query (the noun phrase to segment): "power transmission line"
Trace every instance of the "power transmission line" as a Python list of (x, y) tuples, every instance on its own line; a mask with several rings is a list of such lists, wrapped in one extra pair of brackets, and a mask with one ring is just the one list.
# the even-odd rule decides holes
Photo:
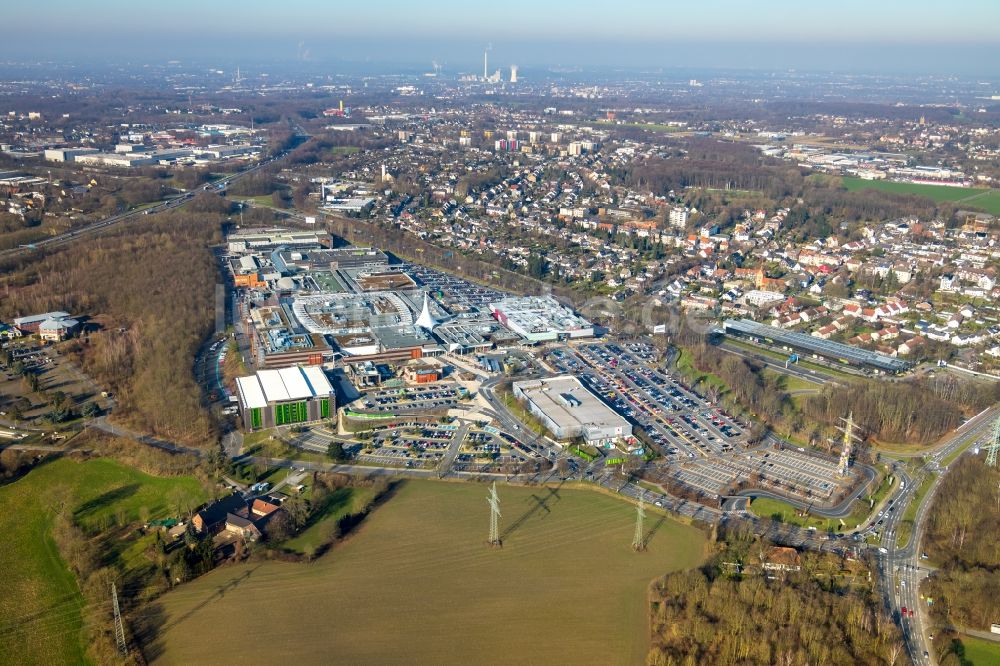
[(847, 476), (852, 448), (855, 441), (860, 441), (860, 437), (855, 432), (855, 423), (853, 419), (853, 412), (851, 412), (846, 419), (841, 419), (845, 424), (843, 428), (838, 428), (844, 433), (843, 446), (838, 465), (838, 474), (842, 477)]
[(125, 637), (125, 633), (120, 611), (116, 587), (115, 583), (112, 581), (111, 590), (113, 604), (114, 624), (115, 636), (118, 647), (124, 658), (128, 653), (128, 649)]
[(1000, 416), (995, 420), (991, 441), (986, 447), (986, 465), (992, 467), (997, 467), (997, 453), (1000, 448)]
[(643, 498), (640, 498), (637, 508), (635, 531), (632, 544), (632, 547), (636, 552), (645, 550), (644, 527), (643, 529), (645, 514)]
[(489, 545), (498, 547), (502, 545), (499, 533), (499, 518), (501, 517), (500, 508), (500, 501), (496, 489), (496, 484), (495, 480), (492, 484), (488, 501), (491, 509), (490, 514), (490, 526)]

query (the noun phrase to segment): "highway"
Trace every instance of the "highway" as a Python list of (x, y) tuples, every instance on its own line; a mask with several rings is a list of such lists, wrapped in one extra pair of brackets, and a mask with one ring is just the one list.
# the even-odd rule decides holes
[[(919, 583), (933, 571), (924, 565), (920, 557), (920, 547), (933, 498), (947, 470), (940, 467), (941, 461), (958, 451), (968, 447), (988, 436), (995, 419), (1000, 412), (1000, 407), (994, 407), (981, 413), (956, 430), (953, 435), (932, 453), (905, 488), (900, 488), (890, 501), (895, 503), (895, 511), (886, 514), (882, 543), (879, 553), (880, 590), (885, 608), (897, 619), (903, 632), (908, 652), (915, 665), (922, 666), (935, 663), (929, 640), (929, 623), (926, 617), (926, 604), (921, 602), (919, 595)], [(896, 548), (897, 532), (903, 515), (914, 500), (920, 486), (930, 473), (938, 475), (916, 509), (912, 535), (904, 547)], [(905, 618), (902, 613), (904, 606), (908, 610)]]
[(265, 159), (258, 163), (236, 173), (227, 175), (196, 190), (181, 193), (147, 208), (134, 210), (113, 215), (79, 228), (26, 245), (0, 251), (0, 258), (4, 258), (27, 254), (37, 250), (55, 248), (99, 233), (108, 228), (133, 219), (179, 208), (193, 200), (201, 192), (224, 192), (228, 185), (284, 157), (287, 151)]

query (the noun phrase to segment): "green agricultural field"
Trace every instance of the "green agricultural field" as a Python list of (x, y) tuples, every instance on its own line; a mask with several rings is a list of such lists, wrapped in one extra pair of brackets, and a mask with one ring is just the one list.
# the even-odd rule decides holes
[(284, 548), (301, 554), (311, 554), (322, 544), (328, 542), (338, 522), (343, 516), (354, 513), (359, 513), (374, 495), (374, 490), (367, 488), (341, 488), (329, 494), (325, 501), (325, 505), (308, 526), (292, 539), (287, 541), (282, 544)]
[(966, 635), (961, 635), (960, 639), (964, 652), (962, 663), (972, 666), (990, 666), (1000, 663), (1000, 643), (990, 641)]
[[(391, 663), (446, 664), (512, 663), (533, 664), (643, 664), (648, 648), (647, 588), (652, 579), (666, 572), (698, 566), (705, 554), (706, 542), (702, 532), (650, 511), (648, 550), (638, 554), (631, 550), (635, 509), (620, 499), (591, 490), (501, 487), (503, 549), (489, 549), (486, 485), (409, 481), (383, 506), (375, 510), (349, 540), (312, 564), (260, 562), (217, 570), (162, 597), (149, 611), (164, 631), (145, 648), (154, 664), (178, 664), (232, 662), (265, 663), (284, 659), (293, 652), (297, 664), (380, 664)], [(239, 636), (234, 640), (191, 640), (209, 628), (217, 636)]]
[(601, 125), (613, 125), (617, 127), (625, 127), (643, 129), (655, 132), (667, 133), (684, 132), (688, 131), (686, 127), (664, 124), (666, 123), (653, 123), (625, 122), (621, 123), (605, 120), (598, 120), (597, 123)]
[(850, 191), (866, 189), (872, 189), (899, 194), (912, 194), (929, 198), (936, 202), (951, 202), (965, 204), (971, 207), (980, 208), (994, 215), (1000, 215), (1000, 189), (969, 188), (883, 181), (870, 181), (855, 177), (843, 177), (842, 181), (845, 188)]
[[(170, 499), (179, 487), (195, 504), (205, 499), (201, 485), (194, 478), (156, 478), (109, 460), (93, 460), (81, 463), (62, 459), (42, 466), (13, 483), (0, 487), (0, 577), (3, 592), (0, 599), (0, 665), (86, 663), (85, 649), (81, 642), (83, 600), (74, 576), (65, 565), (50, 535), (54, 502), (62, 502), (73, 511), (77, 523), (87, 531), (96, 530), (114, 517), (135, 522), (144, 506), (151, 518), (168, 517)], [(108, 565), (129, 567), (125, 551), (113, 555)]]
[(673, 133), (686, 131), (686, 127), (681, 127), (658, 123), (628, 123), (626, 126), (649, 130), (654, 132)]

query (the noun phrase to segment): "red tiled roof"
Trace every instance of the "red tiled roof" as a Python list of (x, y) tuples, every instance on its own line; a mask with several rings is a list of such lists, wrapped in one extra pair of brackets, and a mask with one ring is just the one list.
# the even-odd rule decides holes
[(280, 506), (275, 504), (270, 503), (262, 499), (257, 499), (253, 502), (251, 510), (254, 515), (261, 516), (266, 516), (281, 508)]

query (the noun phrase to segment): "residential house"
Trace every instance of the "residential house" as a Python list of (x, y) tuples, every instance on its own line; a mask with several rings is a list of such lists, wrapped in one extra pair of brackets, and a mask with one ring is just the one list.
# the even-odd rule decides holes
[(248, 513), (246, 500), (240, 494), (236, 493), (212, 503), (197, 513), (192, 520), (195, 530), (200, 533), (215, 533), (223, 528), (230, 514), (246, 517)]
[(253, 521), (246, 517), (240, 515), (229, 513), (226, 517), (224, 529), (227, 532), (243, 538), (248, 541), (255, 541), (261, 538), (262, 533), (258, 526)]
[(772, 547), (763, 564), (763, 568), (767, 571), (772, 572), (796, 572), (801, 570), (801, 562), (799, 554), (796, 549), (788, 547)]
[(926, 344), (926, 340), (921, 336), (914, 336), (914, 337), (900, 344), (897, 349), (898, 355), (902, 356), (906, 356), (911, 354), (921, 347)]
[(813, 332), (812, 335), (821, 339), (828, 339), (838, 330), (837, 327), (832, 324), (821, 327)]
[(263, 498), (258, 498), (253, 501), (250, 511), (250, 514), (254, 519), (267, 518), (277, 511), (281, 509), (280, 504)]
[(957, 291), (959, 282), (958, 279), (954, 274), (946, 274), (941, 275), (939, 285), (939, 291)]

